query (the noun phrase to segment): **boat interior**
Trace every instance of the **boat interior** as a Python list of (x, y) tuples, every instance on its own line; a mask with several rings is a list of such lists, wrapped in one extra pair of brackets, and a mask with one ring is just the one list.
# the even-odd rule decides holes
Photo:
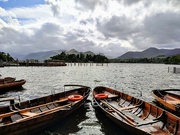
[(138, 99), (118, 91), (115, 91), (108, 88), (100, 87), (98, 87), (94, 89), (94, 95), (98, 94), (99, 93), (106, 93), (109, 97), (105, 99), (97, 99), (101, 107), (111, 115), (117, 119), (118, 119), (123, 122), (127, 123), (132, 126), (151, 134), (158, 134), (156, 135), (163, 134), (167, 134), (171, 133), (175, 135), (180, 134), (179, 125), (180, 121), (176, 120), (176, 117), (163, 110), (162, 109)]
[(10, 105), (5, 107), (2, 107), (0, 113), (0, 126), (10, 124), (14, 122), (18, 122), (25, 121), (29, 119), (32, 119), (32, 117), (36, 117), (48, 114), (57, 111), (61, 110), (62, 112), (70, 110), (73, 105), (79, 102), (80, 101), (70, 101), (68, 100), (68, 96), (76, 94), (84, 96), (87, 96), (88, 92), (87, 88), (78, 88), (80, 89), (76, 89), (66, 92), (62, 93), (54, 94), (47, 96), (39, 98), (13, 104)]

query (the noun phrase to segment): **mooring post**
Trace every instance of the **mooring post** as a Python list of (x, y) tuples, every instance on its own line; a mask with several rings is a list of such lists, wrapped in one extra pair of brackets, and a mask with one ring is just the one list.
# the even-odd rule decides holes
[(168, 68), (168, 74), (169, 72), (169, 66)]
[(173, 73), (176, 73), (176, 67), (173, 67)]

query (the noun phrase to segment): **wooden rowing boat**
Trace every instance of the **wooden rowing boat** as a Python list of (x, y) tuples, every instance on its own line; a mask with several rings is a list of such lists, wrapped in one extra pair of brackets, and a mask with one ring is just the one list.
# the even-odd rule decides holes
[(174, 93), (175, 91), (180, 93), (180, 89), (166, 89), (162, 90), (154, 90), (153, 89), (152, 94), (156, 101), (162, 105), (166, 108), (175, 113), (180, 115), (179, 112), (180, 114), (180, 95)]
[(26, 80), (23, 79), (19, 80), (14, 81), (16, 80), (14, 80), (13, 82), (13, 78), (12, 80), (6, 80), (8, 81), (4, 80), (3, 83), (0, 83), (0, 93), (3, 92), (4, 92), (4, 90), (17, 88), (20, 87), (26, 83)]
[(14, 82), (16, 78), (10, 77), (6, 77), (4, 78), (0, 78), (0, 84), (6, 84), (4, 83)]
[[(0, 135), (21, 135), (21, 134), (25, 135), (34, 134), (48, 126), (53, 124), (54, 123), (58, 122), (63, 119), (67, 116), (71, 114), (76, 110), (83, 105), (86, 100), (87, 99), (90, 92), (90, 88), (86, 86), (78, 85), (65, 85), (65, 87), (70, 86), (76, 86), (76, 88), (66, 91), (60, 93), (54, 94), (47, 96), (22, 102), (15, 104), (11, 104), (11, 105), (0, 108)], [(72, 95), (81, 95), (83, 98), (79, 100), (68, 100), (68, 97)]]
[[(134, 97), (110, 88), (105, 87), (101, 86), (97, 86), (99, 87), (94, 88), (93, 93), (94, 106), (95, 106), (104, 112), (104, 114), (117, 124), (117, 125), (126, 130), (134, 135), (143, 135), (147, 134), (160, 135), (160, 134), (167, 135), (173, 134), (174, 135), (180, 135), (180, 118), (165, 110), (154, 105)], [(103, 98), (97, 94), (101, 94), (108, 95), (103, 97)]]

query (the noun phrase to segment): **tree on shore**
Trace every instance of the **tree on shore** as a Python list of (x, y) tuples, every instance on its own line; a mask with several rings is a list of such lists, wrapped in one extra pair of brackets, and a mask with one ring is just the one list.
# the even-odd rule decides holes
[(89, 54), (85, 55), (82, 53), (76, 55), (74, 54), (67, 54), (64, 52), (62, 52), (62, 53), (51, 57), (51, 59), (56, 60), (65, 60), (67, 62), (88, 62), (101, 63), (105, 63), (109, 62), (108, 58), (104, 56), (97, 54), (99, 55), (93, 55), (93, 56)]
[(8, 53), (7, 54), (3, 52), (0, 52), (0, 60), (5, 61), (14, 61), (13, 57)]
[(177, 55), (169, 57), (166, 58), (164, 62), (166, 63), (164, 64), (180, 64), (180, 54)]

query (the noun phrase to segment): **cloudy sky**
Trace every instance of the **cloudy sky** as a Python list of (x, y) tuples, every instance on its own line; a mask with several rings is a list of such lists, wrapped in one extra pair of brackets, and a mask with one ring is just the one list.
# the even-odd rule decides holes
[(75, 49), (79, 51), (92, 51), (96, 53), (104, 53), (105, 55), (117, 57), (128, 51), (141, 51), (151, 47), (171, 49), (180, 47), (180, 0), (0, 0), (0, 51), (6, 52), (17, 56), (35, 52), (54, 50), (66, 50)]

